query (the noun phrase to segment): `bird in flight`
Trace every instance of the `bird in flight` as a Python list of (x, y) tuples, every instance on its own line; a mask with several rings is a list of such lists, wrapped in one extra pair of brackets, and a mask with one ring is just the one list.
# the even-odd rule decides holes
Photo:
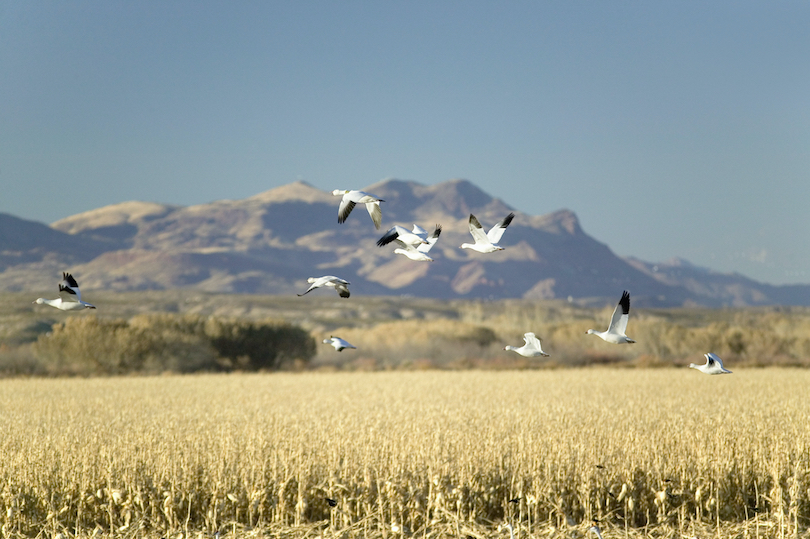
[(97, 309), (94, 305), (81, 300), (81, 293), (78, 285), (74, 277), (69, 273), (63, 272), (63, 279), (58, 285), (60, 297), (56, 299), (39, 298), (33, 302), (39, 304), (46, 304), (61, 310), (66, 311), (89, 309)]
[(602, 332), (591, 329), (587, 330), (586, 334), (593, 334), (610, 343), (617, 344), (634, 343), (636, 342), (625, 335), (629, 317), (630, 301), (630, 295), (628, 291), (624, 291), (612, 315), (608, 329)]
[(471, 249), (483, 253), (488, 253), (505, 249), (498, 244), (506, 229), (512, 221), (515, 215), (514, 213), (510, 213), (507, 217), (497, 223), (485, 234), (482, 226), (474, 215), (470, 213), (469, 222), (470, 233), (475, 241), (475, 244), (463, 243), (460, 248)]
[(721, 358), (711, 352), (703, 355), (706, 359), (706, 364), (700, 365), (694, 363), (690, 363), (689, 367), (704, 373), (714, 375), (732, 373), (732, 371), (726, 369)]
[(381, 215), (380, 202), (385, 201), (374, 195), (358, 190), (343, 190), (337, 189), (332, 192), (333, 196), (342, 196), (338, 211), (338, 223), (343, 223), (347, 218), (354, 208), (356, 204), (365, 204), (367, 210), (376, 228), (379, 229), (381, 225)]
[(355, 349), (357, 347), (342, 339), (338, 337), (330, 336), (330, 338), (323, 341), (324, 344), (329, 344), (334, 347), (336, 351), (340, 352), (346, 348)]
[(525, 357), (548, 357), (549, 355), (542, 350), (540, 338), (539, 340), (533, 332), (524, 333), (524, 340), (525, 344), (521, 347), (507, 346), (503, 349), (514, 351)]
[(350, 292), (348, 288), (349, 282), (334, 276), (324, 276), (319, 278), (311, 277), (306, 280), (312, 285), (303, 293), (297, 296), (302, 296), (317, 288), (324, 287), (333, 287), (343, 299), (350, 297)]
[(433, 233), (429, 237), (427, 231), (421, 227), (415, 224), (413, 230), (411, 231), (397, 225), (393, 227), (381, 238), (377, 241), (377, 245), (381, 247), (395, 241), (400, 247), (394, 250), (394, 254), (401, 254), (412, 260), (419, 261), (433, 261), (433, 259), (427, 254), (437, 241), (442, 231), (442, 225), (436, 225)]

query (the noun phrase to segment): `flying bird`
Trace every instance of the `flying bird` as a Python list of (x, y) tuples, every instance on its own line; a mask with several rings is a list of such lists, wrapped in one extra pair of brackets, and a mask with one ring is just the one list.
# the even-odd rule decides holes
[(63, 280), (58, 284), (60, 298), (54, 299), (39, 298), (33, 302), (36, 304), (46, 304), (61, 310), (66, 311), (89, 309), (97, 309), (94, 305), (81, 300), (81, 294), (77, 283), (73, 276), (69, 273), (63, 272)]
[(343, 339), (336, 337), (330, 336), (330, 338), (323, 341), (324, 344), (329, 344), (334, 347), (336, 351), (340, 352), (347, 348), (356, 349), (356, 347)]
[(607, 342), (615, 344), (635, 343), (635, 341), (627, 337), (625, 333), (629, 317), (630, 301), (630, 297), (629, 292), (625, 290), (612, 315), (608, 330), (601, 332), (590, 329), (585, 333), (596, 335)]
[(334, 276), (324, 276), (319, 278), (311, 277), (306, 280), (312, 285), (302, 294), (298, 294), (298, 296), (302, 296), (317, 288), (324, 287), (334, 287), (335, 289), (342, 298), (346, 298), (350, 297), (350, 292), (348, 288), (349, 282)]
[(711, 353), (703, 354), (706, 359), (706, 364), (701, 365), (690, 363), (689, 367), (704, 373), (713, 375), (731, 373), (732, 371), (725, 369), (723, 362), (718, 356), (710, 352)]
[(381, 215), (380, 202), (385, 201), (374, 195), (358, 190), (343, 190), (337, 189), (332, 192), (333, 195), (342, 197), (338, 212), (338, 223), (343, 223), (357, 204), (365, 204), (367, 210), (376, 228), (379, 229), (381, 225)]
[(434, 261), (427, 254), (437, 241), (442, 231), (442, 226), (437, 224), (433, 232), (429, 237), (427, 231), (414, 223), (414, 229), (411, 231), (397, 225), (388, 230), (384, 236), (377, 241), (377, 245), (381, 247), (395, 241), (400, 247), (394, 250), (394, 254), (401, 254), (412, 260), (419, 261)]
[(482, 226), (474, 215), (470, 213), (469, 222), (469, 226), (470, 232), (475, 242), (474, 244), (462, 243), (461, 248), (471, 249), (483, 253), (488, 253), (505, 249), (498, 244), (505, 230), (512, 221), (515, 215), (514, 213), (510, 213), (506, 218), (496, 224), (485, 234)]
[(503, 349), (514, 351), (525, 357), (548, 357), (549, 355), (542, 350), (540, 338), (539, 340), (533, 332), (524, 333), (524, 338), (525, 344), (521, 347), (507, 346)]

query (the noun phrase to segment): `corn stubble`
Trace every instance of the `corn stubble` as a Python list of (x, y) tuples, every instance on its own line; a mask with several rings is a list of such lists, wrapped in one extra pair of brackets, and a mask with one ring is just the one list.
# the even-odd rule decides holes
[(653, 535), (665, 537), (719, 534), (746, 537), (780, 537), (804, 532), (810, 513), (810, 405), (806, 397), (810, 373), (798, 370), (737, 370), (733, 376), (711, 377), (684, 370), (588, 370), (519, 372), (428, 372), (177, 376), (141, 378), (0, 381), (3, 435), (0, 439), (0, 516), (2, 537), (49, 535), (165, 536), (180, 533), (208, 538), (217, 530), (228, 536), (319, 537), (506, 537), (497, 525), (511, 522), (518, 537), (583, 536), (595, 517), (605, 537)]

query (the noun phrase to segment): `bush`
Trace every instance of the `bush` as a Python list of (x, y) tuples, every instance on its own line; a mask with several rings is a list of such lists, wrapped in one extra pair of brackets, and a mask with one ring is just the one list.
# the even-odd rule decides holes
[(312, 338), (300, 328), (279, 322), (255, 322), (190, 315), (153, 314), (136, 316), (128, 321), (121, 319), (101, 319), (94, 317), (73, 317), (52, 326), (52, 331), (39, 337), (33, 348), (35, 354), (52, 374), (107, 374), (177, 372), (191, 372), (205, 370), (245, 370), (278, 369), (284, 362), (297, 359), (307, 361), (315, 354), (315, 344)]

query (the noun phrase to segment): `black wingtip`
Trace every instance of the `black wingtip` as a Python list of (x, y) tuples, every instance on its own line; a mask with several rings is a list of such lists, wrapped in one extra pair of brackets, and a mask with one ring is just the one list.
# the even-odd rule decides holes
[(71, 294), (75, 296), (76, 295), (76, 291), (72, 288), (64, 286), (65, 285), (60, 284), (59, 287), (59, 292), (65, 292)]
[(437, 237), (439, 237), (443, 229), (442, 226), (443, 225), (437, 224), (434, 231), (434, 235)]
[(503, 221), (502, 223), (502, 227), (504, 228), (508, 227), (510, 223), (511, 223), (515, 216), (515, 212), (511, 212)]
[(69, 273), (63, 272), (63, 280), (67, 282), (68, 286), (74, 287), (78, 287), (78, 284), (73, 276)]
[(619, 302), (619, 304), (622, 308), (622, 313), (625, 315), (629, 314), (630, 304), (630, 294), (626, 289), (623, 293)]
[(397, 231), (392, 233), (387, 233), (376, 242), (376, 245), (379, 247), (385, 246), (393, 241), (399, 237)]

